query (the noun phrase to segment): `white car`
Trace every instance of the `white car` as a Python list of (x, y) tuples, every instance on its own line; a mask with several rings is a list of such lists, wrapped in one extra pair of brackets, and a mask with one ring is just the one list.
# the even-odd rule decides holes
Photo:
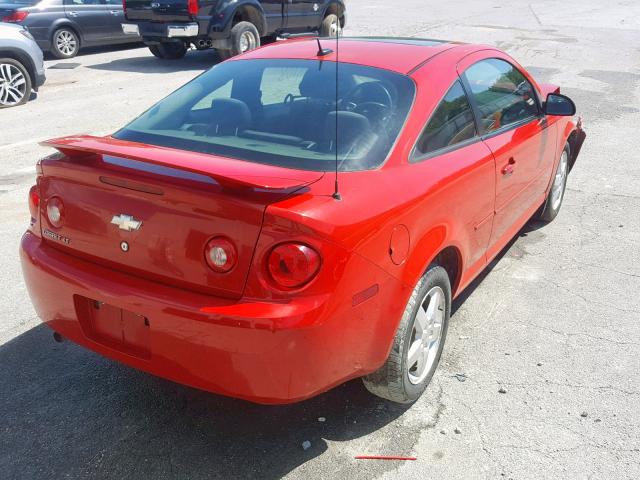
[(23, 26), (6, 23), (0, 23), (0, 109), (24, 104), (29, 100), (32, 90), (36, 91), (45, 82), (45, 76), (42, 52), (29, 32)]

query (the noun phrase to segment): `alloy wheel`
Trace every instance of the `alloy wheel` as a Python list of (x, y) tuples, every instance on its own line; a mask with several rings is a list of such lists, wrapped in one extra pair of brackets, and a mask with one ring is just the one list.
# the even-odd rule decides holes
[(77, 41), (74, 35), (70, 32), (66, 30), (62, 30), (57, 32), (55, 38), (55, 42), (57, 50), (66, 56), (70, 56), (74, 55), (77, 49)]
[(436, 360), (442, 337), (442, 329), (445, 317), (445, 295), (443, 290), (436, 285), (423, 297), (415, 317), (410, 345), (406, 358), (409, 381), (413, 384), (419, 384), (427, 377)]
[(554, 211), (558, 209), (562, 200), (566, 183), (566, 179), (568, 170), (568, 156), (565, 149), (562, 154), (556, 173), (551, 193), (551, 206)]
[(7, 106), (11, 106), (19, 104), (27, 93), (26, 88), (27, 84), (26, 79), (22, 71), (14, 65), (2, 63), (4, 64), (0, 64), (0, 104)]

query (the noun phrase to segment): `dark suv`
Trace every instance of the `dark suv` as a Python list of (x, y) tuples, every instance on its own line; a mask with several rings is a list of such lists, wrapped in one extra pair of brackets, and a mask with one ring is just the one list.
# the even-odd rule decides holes
[(344, 27), (346, 7), (343, 0), (124, 0), (125, 17), (129, 23), (122, 25), (124, 32), (139, 35), (155, 56), (167, 59), (182, 58), (192, 43), (198, 50), (216, 48), (224, 59), (273, 41), (280, 35), (318, 31), (321, 36), (334, 36)]

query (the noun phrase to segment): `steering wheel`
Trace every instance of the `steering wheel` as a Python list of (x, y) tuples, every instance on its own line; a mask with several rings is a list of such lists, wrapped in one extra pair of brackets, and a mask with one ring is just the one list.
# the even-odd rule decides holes
[(354, 87), (341, 101), (341, 105), (345, 110), (354, 112), (366, 116), (372, 123), (376, 123), (386, 118), (390, 113), (393, 107), (393, 102), (392, 97), (388, 89), (380, 82), (365, 82)]

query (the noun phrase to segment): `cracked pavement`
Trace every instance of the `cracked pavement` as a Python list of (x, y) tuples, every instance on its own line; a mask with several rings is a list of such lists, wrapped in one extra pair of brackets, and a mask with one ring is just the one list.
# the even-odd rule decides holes
[[(551, 225), (530, 224), (456, 302), (441, 366), (426, 394), (410, 408), (389, 404), (368, 395), (357, 380), (309, 401), (287, 407), (262, 407), (182, 387), (111, 362), (70, 343), (56, 344), (36, 318), (23, 285), (16, 251), (28, 217), (26, 200), (36, 158), (48, 152), (36, 142), (50, 137), (81, 132), (99, 134), (110, 132), (217, 61), (214, 52), (190, 53), (183, 62), (160, 63), (143, 48), (93, 49), (73, 60), (81, 65), (73, 70), (47, 70), (48, 80), (36, 99), (23, 107), (0, 111), (0, 201), (3, 230), (0, 259), (3, 287), (0, 291), (0, 473), (6, 479), (85, 478), (284, 478), (611, 479), (640, 479), (640, 245), (640, 156), (635, 142), (640, 121), (640, 5), (635, 0), (542, 2), (471, 0), (447, 3), (422, 0), (387, 1), (350, 0), (347, 34), (416, 36), (495, 44), (510, 53), (542, 81), (556, 83), (575, 100), (589, 136), (570, 178), (562, 212)], [(355, 455), (416, 455), (416, 462), (357, 461)], [(313, 444), (306, 452), (300, 445), (307, 439)]]

